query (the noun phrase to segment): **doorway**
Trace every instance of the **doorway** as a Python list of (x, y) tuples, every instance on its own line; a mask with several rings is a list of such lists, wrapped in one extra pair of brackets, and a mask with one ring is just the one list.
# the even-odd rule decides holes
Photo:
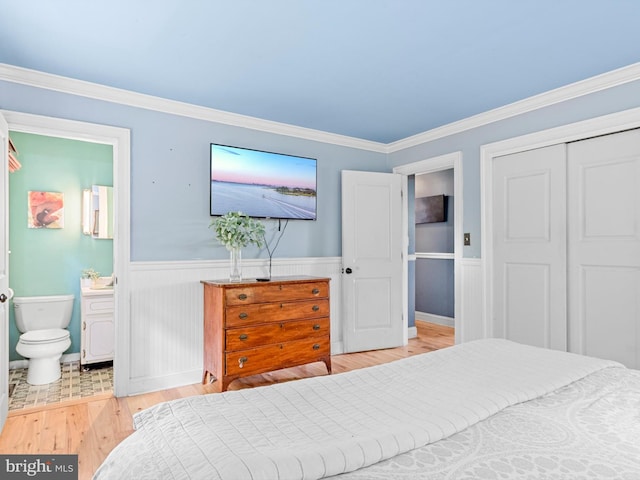
[(126, 333), (129, 327), (129, 313), (125, 299), (128, 298), (128, 286), (130, 255), (130, 201), (130, 130), (120, 128), (8, 111), (1, 111), (11, 131), (111, 145), (112, 149), (114, 216), (113, 263), (114, 285), (114, 314), (115, 338), (113, 380), (113, 395), (118, 396), (126, 396), (128, 391), (128, 374), (129, 354)]
[(414, 183), (414, 192), (413, 225), (409, 225), (410, 232), (413, 226), (415, 259), (415, 313), (416, 327), (420, 321), (454, 328), (455, 289), (454, 284), (454, 212), (455, 200), (453, 180), (453, 168), (436, 172), (409, 176), (408, 181)]
[[(99, 294), (113, 305), (113, 288), (99, 292), (79, 286), (83, 270), (90, 268), (101, 273), (105, 280), (111, 277), (113, 270), (113, 239), (86, 233), (82, 227), (82, 206), (89, 206), (82, 194), (96, 184), (112, 186), (113, 180), (113, 154), (111, 145), (12, 131), (9, 136), (18, 152), (19, 167), (9, 174), (9, 200), (10, 286), (18, 297), (38, 297), (54, 295), (74, 295), (68, 329), (71, 345), (64, 353), (61, 359), (63, 366), (61, 379), (43, 386), (30, 385), (26, 380), (29, 362), (17, 352), (16, 345), (21, 334), (16, 327), (16, 310), (10, 308), (10, 372), (9, 377), (10, 411), (18, 410), (112, 392), (112, 367), (104, 364), (100, 370), (89, 368), (90, 355), (97, 347), (86, 342), (90, 317), (85, 318), (87, 298)], [(105, 312), (111, 328), (102, 332), (105, 349), (104, 361), (113, 360), (113, 316)], [(41, 201), (45, 201), (47, 216), (40, 222), (31, 212)], [(105, 203), (99, 212), (106, 217), (112, 218), (113, 211)]]
[[(462, 294), (461, 265), (463, 242), (462, 230), (463, 210), (462, 165), (462, 152), (454, 152), (447, 154), (400, 166), (393, 169), (394, 173), (403, 174), (403, 190), (408, 192), (409, 177), (415, 175), (423, 175), (451, 170), (453, 175), (453, 193), (455, 197), (453, 204), (453, 230), (451, 234), (453, 238), (453, 253), (446, 253), (446, 259), (453, 262), (453, 321), (455, 344), (460, 343), (464, 338), (464, 322), (460, 315)], [(414, 294), (415, 277), (413, 273), (415, 270), (416, 254), (409, 254), (409, 242), (404, 246), (403, 265), (405, 283), (404, 287), (404, 313), (409, 319), (414, 318), (408, 307), (416, 305), (409, 296)], [(403, 199), (403, 229), (409, 239), (409, 230), (415, 226), (413, 216), (408, 213), (414, 208), (406, 195)], [(412, 328), (415, 334), (415, 327)]]

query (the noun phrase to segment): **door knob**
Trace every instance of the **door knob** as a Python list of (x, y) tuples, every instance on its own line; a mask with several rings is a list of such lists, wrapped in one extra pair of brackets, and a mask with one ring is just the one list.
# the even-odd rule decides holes
[(352, 273), (352, 269), (348, 267), (345, 269), (345, 273), (350, 274)]
[(13, 298), (14, 291), (10, 288), (8, 289), (9, 293), (9, 297), (5, 294), (4, 293), (0, 294), (0, 303), (4, 303), (8, 300), (12, 298)]

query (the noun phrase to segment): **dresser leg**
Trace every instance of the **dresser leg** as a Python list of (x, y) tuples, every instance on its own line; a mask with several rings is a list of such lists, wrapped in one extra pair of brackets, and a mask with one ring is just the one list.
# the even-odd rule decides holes
[(227, 391), (229, 385), (233, 379), (228, 379), (227, 377), (223, 376), (220, 380), (220, 386), (221, 390), (219, 391), (223, 392)]
[(203, 374), (202, 384), (205, 385), (213, 382), (215, 378), (212, 372), (205, 370)]
[(328, 373), (331, 374), (332, 372), (331, 359), (330, 357), (328, 358), (323, 360), (327, 368)]

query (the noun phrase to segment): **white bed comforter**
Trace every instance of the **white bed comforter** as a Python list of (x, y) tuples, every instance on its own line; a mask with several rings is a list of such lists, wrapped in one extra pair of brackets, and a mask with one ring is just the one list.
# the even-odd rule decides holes
[(510, 406), (542, 396), (607, 367), (620, 365), (614, 362), (516, 344), (505, 340), (492, 339), (477, 341), (360, 370), (257, 388), (187, 398), (157, 405), (134, 416), (135, 432), (114, 449), (96, 473), (94, 479), (266, 479), (316, 479), (353, 471), (427, 445), (460, 432)]
[(640, 480), (640, 371), (620, 367), (603, 369), (547, 395), (509, 407), (465, 430), (444, 439), (356, 471), (340, 475), (339, 480), (605, 480)]

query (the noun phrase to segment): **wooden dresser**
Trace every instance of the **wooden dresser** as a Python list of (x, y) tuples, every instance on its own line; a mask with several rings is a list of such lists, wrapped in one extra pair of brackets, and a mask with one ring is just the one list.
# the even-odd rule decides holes
[(204, 360), (203, 383), (209, 382), (212, 376), (221, 383), (221, 391), (225, 391), (232, 381), (242, 377), (319, 361), (323, 361), (331, 374), (330, 341), (330, 316), (329, 279), (305, 276), (275, 277), (269, 282), (250, 280), (234, 283), (220, 280), (202, 281), (204, 288)]

